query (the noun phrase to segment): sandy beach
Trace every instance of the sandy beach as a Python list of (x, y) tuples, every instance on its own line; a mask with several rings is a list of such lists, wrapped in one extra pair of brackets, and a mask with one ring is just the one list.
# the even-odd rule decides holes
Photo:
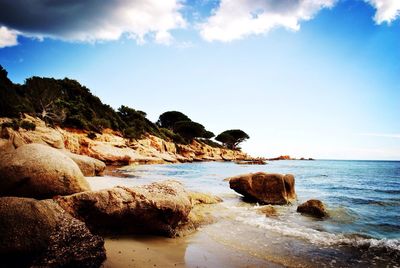
[(111, 237), (105, 239), (105, 245), (107, 253), (107, 261), (103, 264), (105, 268), (126, 267), (228, 267), (285, 267), (236, 250), (228, 246), (225, 246), (213, 240), (206, 234), (200, 230), (198, 233), (184, 238), (166, 238), (149, 236)]

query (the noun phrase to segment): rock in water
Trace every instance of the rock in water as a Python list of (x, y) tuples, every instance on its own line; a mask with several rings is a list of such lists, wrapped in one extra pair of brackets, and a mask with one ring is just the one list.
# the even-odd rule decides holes
[(192, 206), (190, 198), (188, 194), (180, 183), (176, 181), (165, 181), (147, 185), (129, 188), (123, 187), (117, 187), (110, 189), (94, 192), (86, 192), (57, 198), (57, 201), (63, 208), (74, 216), (84, 221), (92, 231), (102, 233), (147, 233), (164, 235), (171, 237), (176, 236), (178, 227), (189, 221), (188, 216), (191, 210)]
[(259, 173), (249, 174), (229, 178), (230, 188), (252, 201), (256, 201), (265, 204), (281, 205), (288, 204), (292, 200), (296, 198), (295, 190), (294, 186), (295, 182), (294, 176), (290, 174), (283, 175), (281, 174), (271, 174), (260, 172)]
[(82, 173), (76, 163), (71, 159), (58, 150), (45, 145), (37, 144), (28, 144), (20, 147), (10, 153), (0, 155), (0, 196), (8, 196), (31, 197), (41, 199), (50, 198), (56, 195), (67, 195), (89, 190), (89, 186)]
[(220, 203), (220, 202), (224, 201), (219, 197), (211, 194), (202, 193), (198, 192), (190, 192), (188, 193), (191, 200), (191, 202), (193, 206), (201, 204), (207, 204), (207, 205)]
[(266, 206), (261, 206), (257, 208), (257, 211), (263, 214), (268, 217), (272, 216), (276, 216), (277, 215), (277, 211), (276, 210), (273, 206), (269, 205), (264, 205)]
[(99, 267), (106, 258), (103, 238), (92, 234), (87, 228), (84, 223), (74, 218), (63, 210), (58, 204), (51, 200), (38, 201), (30, 198), (2, 197), (0, 200), (0, 254), (2, 261), (2, 265), (9, 267)]
[(324, 204), (319, 200), (311, 199), (302, 204), (297, 207), (297, 212), (310, 215), (318, 218), (322, 218), (328, 216)]
[(72, 159), (79, 167), (84, 176), (102, 176), (106, 167), (105, 163), (101, 161), (94, 158), (88, 156), (75, 154), (67, 151), (63, 151), (63, 153)]

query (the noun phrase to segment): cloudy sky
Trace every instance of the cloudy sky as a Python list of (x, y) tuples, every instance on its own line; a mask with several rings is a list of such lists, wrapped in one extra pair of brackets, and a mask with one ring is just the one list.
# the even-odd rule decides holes
[(33, 75), (60, 78), (68, 77), (77, 79), (105, 102), (116, 108), (123, 104), (147, 112), (150, 119), (155, 121), (162, 112), (169, 110), (179, 110), (217, 134), (225, 129), (242, 128), (252, 137), (242, 147), (253, 155), (267, 156), (286, 155), (334, 159), (400, 159), (400, 0), (199, 0), (195, 1), (163, 0), (0, 0), (0, 64), (8, 70), (9, 76), (14, 82), (23, 83), (24, 79)]

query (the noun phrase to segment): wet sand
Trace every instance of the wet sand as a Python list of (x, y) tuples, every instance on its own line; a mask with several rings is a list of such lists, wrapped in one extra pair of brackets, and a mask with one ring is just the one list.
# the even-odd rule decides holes
[(175, 239), (164, 238), (148, 236), (132, 236), (128, 237), (121, 237), (105, 238), (105, 244), (107, 255), (107, 259), (104, 264), (104, 268), (125, 267), (185, 267), (185, 261), (186, 239), (179, 238)]
[(107, 252), (107, 259), (104, 265), (105, 268), (126, 267), (217, 267), (222, 268), (227, 267), (283, 267), (281, 266), (242, 252), (233, 249), (228, 246), (225, 246), (212, 240), (206, 233), (201, 231), (193, 235), (181, 238), (168, 238), (149, 236), (141, 236), (117, 237), (107, 238), (105, 245)]

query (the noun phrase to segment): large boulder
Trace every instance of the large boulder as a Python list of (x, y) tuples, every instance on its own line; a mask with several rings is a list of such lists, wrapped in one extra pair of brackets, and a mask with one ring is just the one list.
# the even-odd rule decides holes
[(302, 204), (297, 207), (297, 212), (304, 214), (307, 214), (314, 217), (318, 218), (322, 218), (328, 216), (328, 212), (327, 214), (324, 204), (319, 200), (313, 199), (311, 199)]
[(123, 187), (117, 187), (110, 189), (93, 192), (86, 192), (57, 198), (57, 202), (67, 211), (76, 217), (84, 221), (91, 230), (98, 233), (147, 233), (163, 235), (171, 237), (176, 236), (179, 226), (187, 222), (189, 214), (192, 208), (191, 200), (188, 194), (180, 183), (176, 181), (166, 181), (147, 185), (129, 188)]
[(3, 266), (8, 267), (99, 267), (106, 258), (103, 238), (92, 234), (87, 228), (84, 223), (74, 218), (63, 210), (58, 204), (51, 200), (38, 201), (34, 199), (13, 197), (2, 197), (0, 200), (0, 254)]
[(287, 204), (296, 197), (294, 185), (295, 185), (295, 180), (293, 175), (289, 174), (284, 175), (280, 174), (271, 174), (261, 172), (257, 173), (253, 173), (229, 178), (230, 188), (242, 195), (249, 200), (259, 202), (263, 204), (271, 204), (280, 205)]
[(0, 153), (0, 196), (8, 196), (31, 197), (41, 199), (50, 198), (56, 195), (67, 195), (89, 190), (89, 186), (78, 166), (73, 160), (58, 150), (45, 145), (37, 144), (26, 144), (8, 153)]
[(63, 151), (64, 155), (65, 154), (73, 160), (79, 167), (84, 176), (102, 176), (106, 167), (105, 163), (101, 161), (88, 156), (75, 154), (67, 151)]

